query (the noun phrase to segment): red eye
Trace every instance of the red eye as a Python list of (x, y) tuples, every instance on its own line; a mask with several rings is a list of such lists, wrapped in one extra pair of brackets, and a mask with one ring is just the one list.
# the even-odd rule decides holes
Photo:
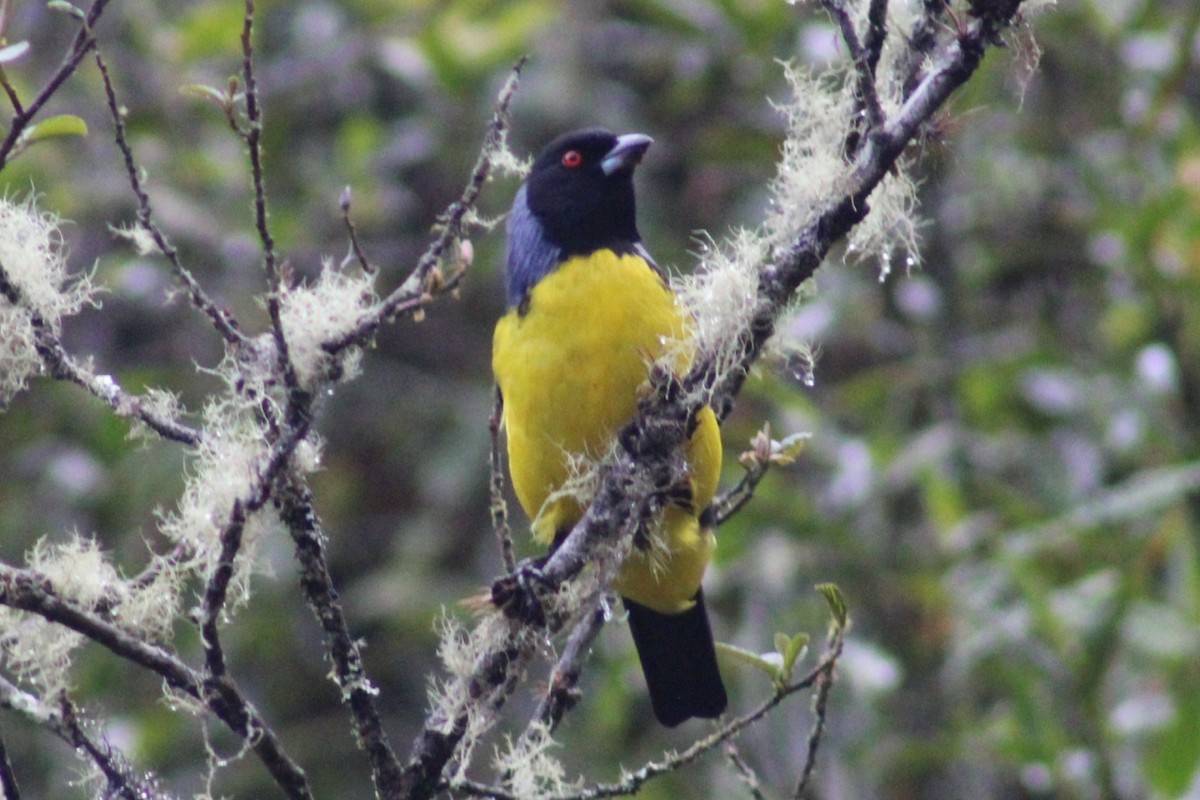
[(575, 150), (569, 150), (562, 156), (562, 164), (569, 168), (576, 168), (582, 164), (583, 158), (579, 151)]

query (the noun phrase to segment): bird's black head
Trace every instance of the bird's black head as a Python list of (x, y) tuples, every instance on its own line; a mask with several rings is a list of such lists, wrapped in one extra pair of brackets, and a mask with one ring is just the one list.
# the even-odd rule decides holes
[(588, 253), (605, 246), (624, 251), (640, 240), (637, 229), (632, 173), (653, 140), (642, 134), (615, 135), (605, 129), (591, 128), (564, 134), (547, 145), (535, 162), (526, 183), (526, 200), (529, 210), (542, 226), (549, 241), (561, 249), (564, 256)]

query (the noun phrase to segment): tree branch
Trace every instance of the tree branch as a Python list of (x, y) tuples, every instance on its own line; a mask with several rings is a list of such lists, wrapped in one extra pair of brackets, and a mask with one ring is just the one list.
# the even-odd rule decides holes
[(325, 552), (325, 536), (314, 507), (311, 489), (289, 475), (280, 491), (281, 515), (291, 534), (300, 566), (300, 582), (306, 598), (324, 633), (326, 648), (334, 667), (334, 676), (343, 700), (349, 707), (357, 740), (367, 753), (377, 794), (383, 798), (398, 797), (401, 767), (384, 731), (376, 699), (378, 692), (367, 676), (357, 641), (352, 637), (328, 568)]
[[(834, 625), (828, 644), (817, 665), (799, 680), (779, 686), (773, 695), (750, 712), (725, 722), (714, 732), (698, 740), (682, 751), (671, 753), (660, 761), (647, 763), (639, 769), (626, 775), (618, 782), (596, 785), (577, 792), (569, 792), (546, 797), (541, 800), (597, 800), (636, 794), (649, 781), (663, 774), (670, 773), (697, 760), (712, 750), (730, 740), (746, 728), (760, 720), (787, 698), (796, 693), (828, 681), (841, 656), (844, 632), (843, 628)], [(472, 795), (503, 800), (522, 800), (501, 787), (489, 786), (470, 781), (447, 783), (446, 788), (462, 790)], [(814, 747), (810, 752), (810, 759), (816, 755)], [(806, 769), (812, 770), (806, 761)]]
[(246, 344), (246, 338), (229, 310), (217, 306), (190, 272), (183, 265), (177, 250), (160, 228), (155, 221), (148, 194), (144, 188), (126, 133), (124, 118), (107, 65), (97, 46), (94, 56), (103, 83), (110, 116), (114, 125), (116, 143), (122, 155), (128, 179), (138, 205), (138, 223), (151, 237), (159, 251), (167, 260), (178, 279), (185, 285), (193, 305), (208, 317), (217, 331), (228, 344), (238, 346)]
[(837, 24), (850, 56), (856, 75), (855, 96), (866, 116), (866, 131), (875, 130), (883, 124), (885, 119), (875, 82), (875, 68), (878, 62), (886, 30), (883, 23), (886, 12), (886, 0), (871, 0), (868, 33), (869, 46), (863, 47), (853, 21), (842, 0), (821, 0), (821, 5)]
[(199, 431), (181, 423), (149, 406), (144, 398), (125, 393), (110, 375), (97, 375), (73, 359), (63, 347), (57, 334), (35, 309), (27, 307), (20, 289), (12, 282), (4, 265), (0, 263), (0, 295), (14, 306), (26, 308), (34, 334), (37, 352), (51, 377), (72, 382), (108, 404), (119, 417), (136, 419), (167, 439), (194, 446), (199, 443), (201, 435)]
[(492, 156), (502, 144), (508, 127), (508, 108), (517, 90), (521, 71), (527, 59), (523, 55), (513, 67), (507, 80), (499, 92), (491, 121), (485, 134), (483, 145), (469, 180), (459, 198), (451, 204), (439, 219), (440, 233), (421, 256), (413, 270), (403, 283), (362, 318), (354, 328), (335, 340), (322, 345), (327, 352), (336, 353), (352, 346), (366, 344), (382, 324), (396, 318), (399, 314), (422, 307), (432, 301), (433, 296), (455, 287), (462, 276), (462, 270), (430, 287), (430, 275), (447, 254), (452, 245), (461, 239), (470, 213), (492, 169)]
[(302, 771), (286, 754), (276, 736), (228, 677), (206, 680), (166, 649), (149, 643), (113, 624), (104, 621), (58, 596), (49, 580), (35, 572), (0, 564), (0, 604), (33, 613), (83, 635), (117, 655), (156, 674), (171, 688), (202, 703), (233, 731), (249, 743), (287, 797), (297, 800), (309, 800), (311, 795)]
[(584, 613), (568, 637), (566, 645), (551, 673), (546, 691), (522, 734), (522, 739), (527, 739), (535, 729), (548, 733), (555, 729), (566, 712), (580, 700), (581, 694), (577, 686), (584, 665), (589, 657), (592, 647), (611, 611), (611, 605), (615, 598), (597, 595), (591, 608)]
[(510, 575), (516, 568), (513, 541), (507, 519), (507, 506), (504, 496), (504, 459), (500, 436), (500, 430), (503, 418), (503, 399), (498, 387), (494, 387), (494, 397), (493, 412), (489, 419), (490, 455), (489, 505), (494, 529), (497, 539), (505, 572)]

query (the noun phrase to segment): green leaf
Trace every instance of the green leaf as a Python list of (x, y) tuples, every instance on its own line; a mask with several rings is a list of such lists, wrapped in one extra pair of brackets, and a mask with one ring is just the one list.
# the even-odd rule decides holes
[(86, 19), (86, 15), (84, 11), (66, 0), (51, 0), (46, 4), (49, 10), (70, 15), (80, 19)]
[(781, 633), (776, 633), (774, 639), (777, 652), (782, 656), (782, 672), (785, 679), (790, 677), (796, 663), (804, 654), (810, 639), (809, 635), (803, 631), (792, 636)]
[(69, 136), (86, 136), (88, 132), (87, 125), (83, 119), (75, 115), (66, 114), (50, 117), (28, 128), (21, 138), (26, 143), (30, 143), (56, 137)]
[(844, 629), (848, 616), (848, 611), (843, 594), (838, 586), (832, 583), (817, 584), (814, 588), (824, 596), (836, 623), (839, 629)]
[(1143, 767), (1148, 781), (1154, 789), (1164, 797), (1182, 797), (1194, 782), (1200, 765), (1200, 679), (1196, 676), (1194, 667), (1190, 666), (1177, 671), (1171, 682), (1174, 696), (1174, 715), (1171, 723), (1154, 737), (1152, 746), (1148, 748)]
[(718, 653), (759, 669), (768, 675), (777, 685), (787, 678), (783, 670), (784, 659), (781, 654), (773, 652), (760, 654), (732, 645), (721, 642), (716, 642), (715, 646)]
[(225, 92), (203, 84), (190, 84), (179, 87), (180, 93), (186, 95), (211, 101), (224, 110), (227, 106), (229, 102), (229, 97)]
[(22, 41), (0, 48), (0, 65), (14, 62), (24, 56), (29, 50), (31, 45), (26, 41)]

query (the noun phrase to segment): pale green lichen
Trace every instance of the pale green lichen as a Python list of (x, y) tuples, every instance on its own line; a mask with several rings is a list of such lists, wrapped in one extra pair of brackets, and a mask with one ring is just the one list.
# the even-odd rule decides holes
[(336, 354), (328, 352), (323, 345), (339, 340), (356, 326), (365, 313), (371, 309), (377, 299), (374, 287), (374, 274), (360, 271), (343, 272), (335, 268), (330, 260), (326, 260), (317, 280), (313, 283), (283, 290), (280, 297), (280, 317), (292, 364), (301, 386), (308, 391), (315, 391), (325, 382), (351, 379), (357, 375), (361, 359), (361, 350), (356, 347), (347, 348)]
[(59, 220), (55, 215), (39, 211), (32, 197), (20, 202), (7, 197), (0, 199), (0, 265), (9, 287), (0, 296), (0, 406), (7, 402), (26, 385), (28, 378), (42, 371), (44, 366), (37, 348), (37, 325), (54, 334), (58, 333), (63, 318), (76, 313), (85, 305), (94, 302), (95, 290), (87, 275), (68, 276), (66, 252), (59, 228)]

